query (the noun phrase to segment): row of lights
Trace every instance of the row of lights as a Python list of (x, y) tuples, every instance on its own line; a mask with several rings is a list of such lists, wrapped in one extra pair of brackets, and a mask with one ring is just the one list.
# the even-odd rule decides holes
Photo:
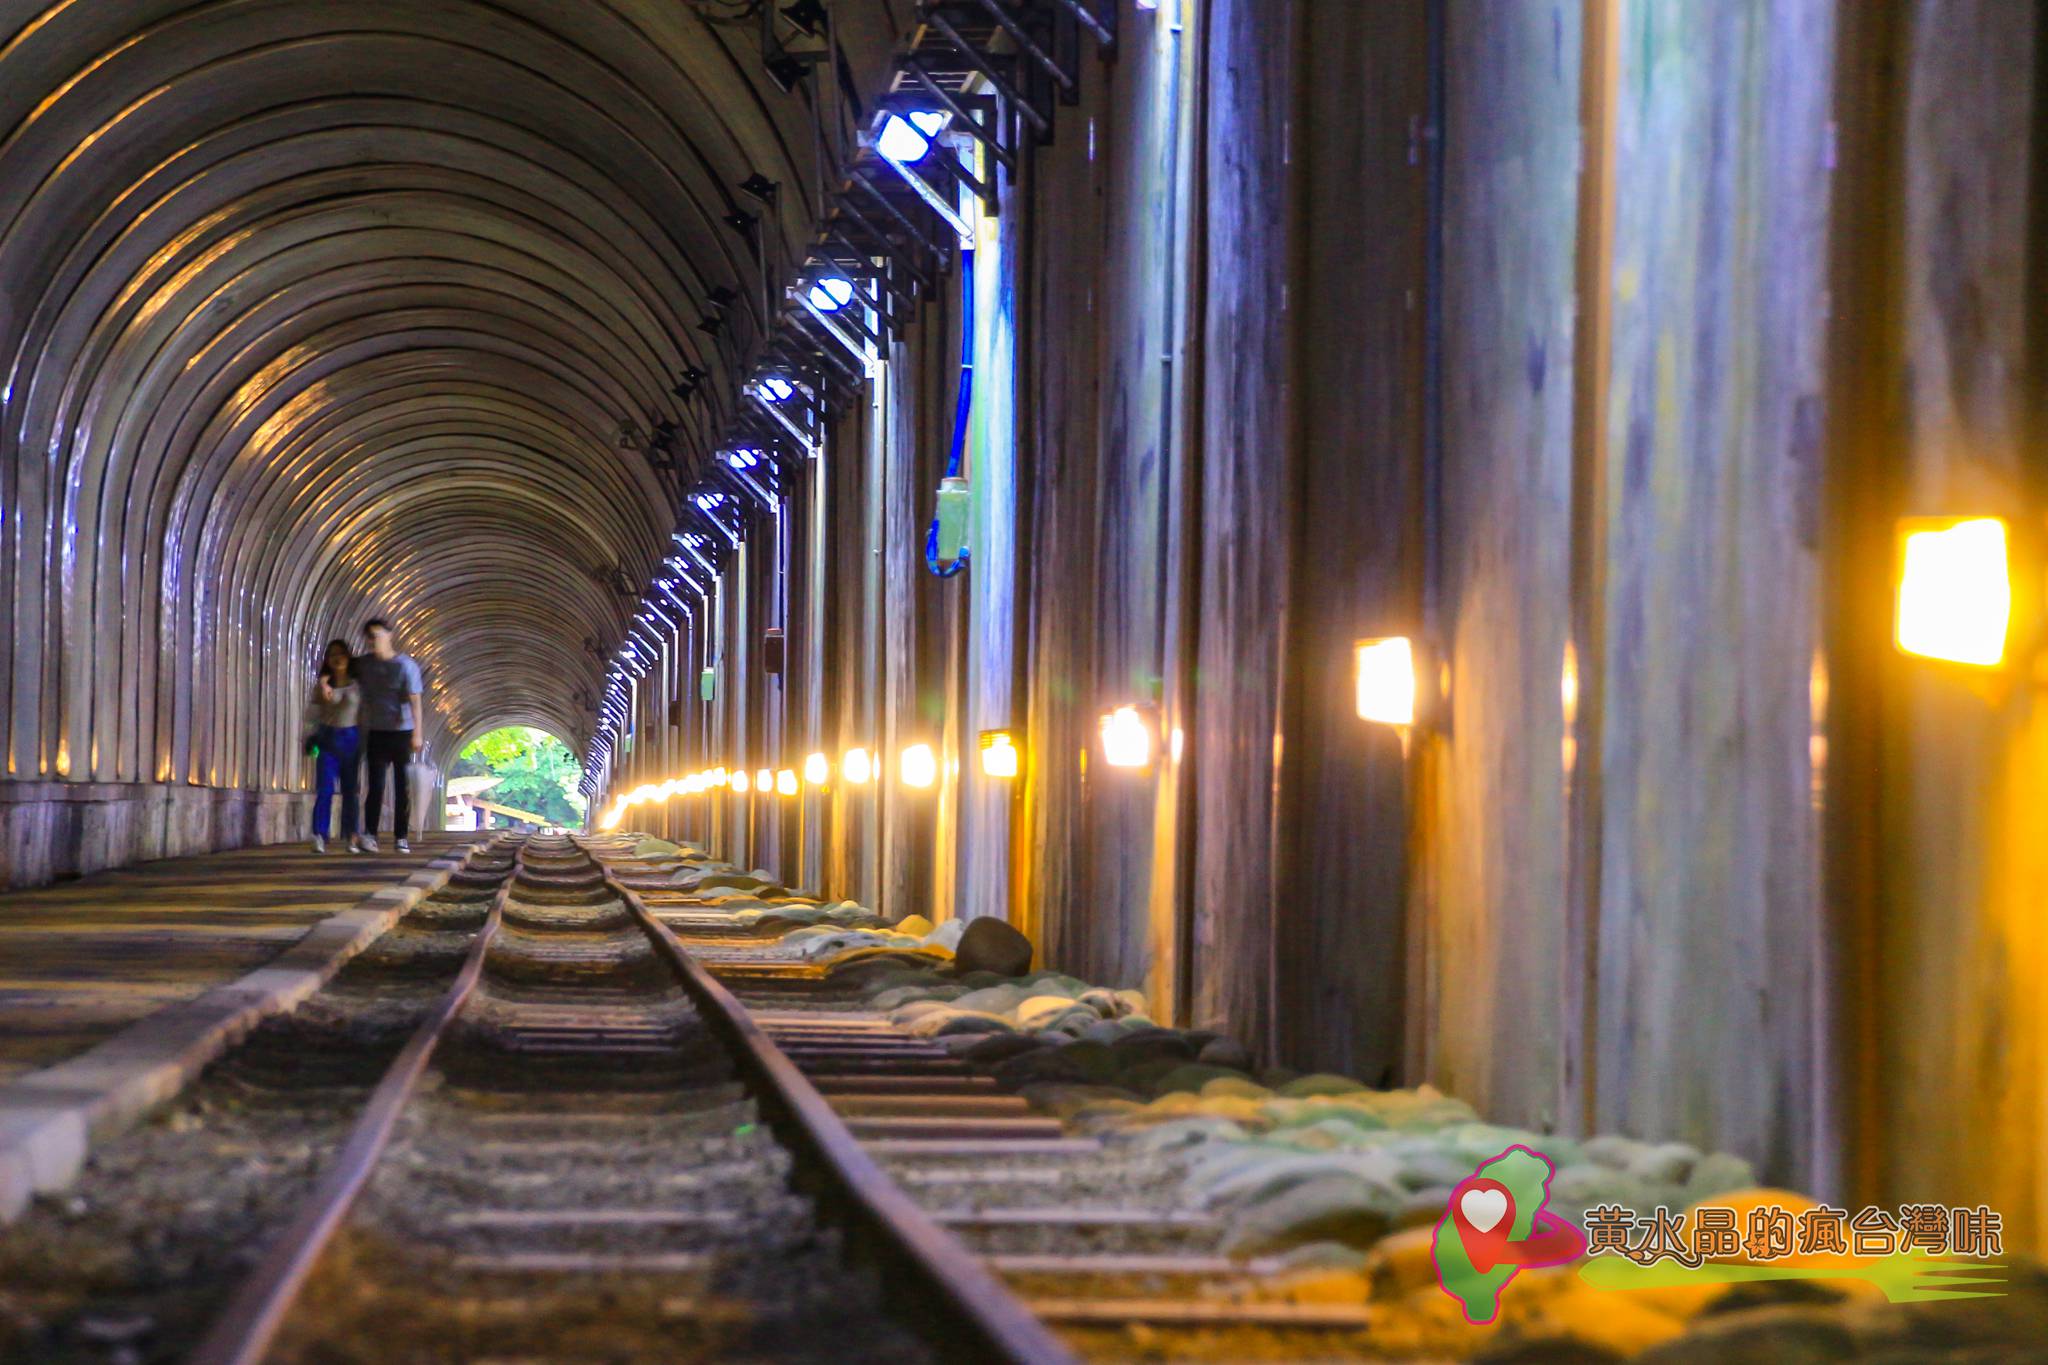
[[(617, 827), (628, 810), (640, 805), (720, 791), (796, 797), (806, 788), (816, 791), (829, 787), (833, 768), (824, 752), (808, 754), (800, 769), (760, 767), (750, 775), (744, 768), (715, 767), (660, 783), (642, 785), (618, 796), (600, 824), (608, 831)], [(1152, 729), (1137, 707), (1125, 706), (1103, 717), (1101, 727), (1104, 761), (1113, 768), (1147, 768), (1152, 760)], [(997, 780), (1014, 780), (1022, 773), (1022, 752), (1017, 736), (1009, 730), (983, 731), (979, 738), (979, 766), (984, 776)], [(939, 756), (930, 744), (920, 742), (901, 749), (895, 772), (901, 786), (925, 791), (937, 785), (940, 772)], [(848, 787), (862, 787), (883, 778), (883, 758), (863, 747), (848, 748), (838, 764), (838, 779)]]
[[(700, 588), (673, 559), (670, 574), (651, 585), (641, 613), (634, 619), (611, 666), (599, 707), (599, 728), (586, 765), (585, 789), (596, 789), (600, 772), (629, 723), (628, 679), (644, 674), (657, 653), (662, 626), (679, 629), (668, 608), (672, 603), (686, 620), (693, 615), (674, 591), (678, 574), (688, 586)], [(929, 157), (953, 121), (949, 111), (907, 108), (881, 114), (871, 139), (876, 153), (928, 204), (966, 237), (965, 229), (954, 210), (914, 168)], [(841, 326), (846, 318), (856, 318), (868, 302), (860, 286), (831, 261), (808, 263), (790, 295), (817, 316), (827, 332), (858, 352), (858, 341)], [(783, 367), (761, 369), (743, 387), (789, 428), (779, 411), (797, 399), (813, 385)], [(743, 435), (717, 451), (717, 458), (752, 489), (769, 461), (769, 451)], [(687, 492), (690, 502), (736, 545), (740, 534), (727, 524), (736, 506), (728, 493), (700, 486)], [(984, 769), (994, 776), (1015, 776), (1016, 748), (1010, 743), (984, 747)], [(693, 366), (678, 384), (676, 396), (688, 400), (709, 376)], [(936, 780), (935, 760), (913, 758), (920, 745), (905, 751), (907, 783), (920, 786), (907, 775), (929, 768)], [(757, 197), (771, 198), (776, 187), (758, 174), (741, 186)], [(810, 12), (815, 0), (799, 0), (783, 14), (808, 32), (798, 12)], [(722, 310), (737, 298), (723, 286), (709, 297), (712, 304)], [(695, 551), (697, 566), (715, 578), (718, 569)], [(735, 227), (751, 230), (751, 216), (735, 214)], [(782, 790), (781, 774), (770, 774)]]

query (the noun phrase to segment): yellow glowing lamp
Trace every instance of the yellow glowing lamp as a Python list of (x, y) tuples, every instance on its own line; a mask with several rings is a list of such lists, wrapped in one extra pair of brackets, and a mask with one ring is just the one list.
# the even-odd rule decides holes
[(862, 747), (847, 750), (842, 759), (841, 772), (843, 780), (850, 785), (864, 785), (874, 778), (874, 764), (868, 751)]
[(1355, 647), (1356, 669), (1356, 709), (1360, 719), (1395, 726), (1409, 726), (1415, 724), (1417, 685), (1414, 652), (1410, 639), (1398, 636), (1360, 640)]
[(745, 794), (749, 789), (749, 781), (748, 776), (744, 770), (735, 770), (730, 773), (729, 782), (730, 790), (737, 794)]
[(1898, 649), (1909, 654), (1986, 667), (2002, 663), (2012, 606), (2006, 523), (1999, 518), (1976, 518), (1914, 518), (1900, 521), (1900, 563), (1895, 634)]
[(1149, 767), (1152, 753), (1152, 732), (1140, 710), (1135, 705), (1124, 705), (1103, 716), (1100, 721), (1100, 731), (1104, 762), (1111, 767), (1137, 769)]
[(799, 780), (795, 771), (791, 769), (783, 769), (777, 772), (775, 779), (775, 791), (784, 796), (795, 796), (799, 790)]
[(930, 745), (921, 743), (906, 747), (902, 752), (899, 765), (899, 775), (904, 785), (922, 790), (933, 786), (937, 778), (938, 769), (936, 757)]
[(829, 778), (829, 762), (822, 752), (814, 752), (806, 757), (803, 769), (803, 780), (808, 784), (814, 786), (824, 786)]
[(982, 731), (979, 737), (981, 769), (986, 776), (999, 779), (1013, 779), (1018, 776), (1021, 765), (1021, 756), (1013, 735), (1005, 730)]
[(756, 770), (753, 780), (755, 788), (764, 793), (774, 790), (775, 776), (773, 771), (764, 767)]

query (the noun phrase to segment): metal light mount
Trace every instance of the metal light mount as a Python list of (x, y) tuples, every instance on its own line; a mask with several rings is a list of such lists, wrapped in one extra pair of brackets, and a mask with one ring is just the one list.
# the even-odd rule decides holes
[(710, 579), (715, 580), (719, 576), (718, 543), (715, 538), (695, 529), (679, 529), (671, 536), (681, 555), (693, 563)]
[[(812, 454), (812, 443), (792, 437), (782, 424), (767, 420), (755, 409), (740, 415), (728, 430), (727, 439), (720, 446), (718, 464), (739, 470), (752, 470), (767, 466), (793, 470), (801, 467)], [(821, 425), (815, 429), (822, 435)]]
[(1061, 42), (1058, 11), (1035, 11), (1028, 27), (996, 0), (971, 5), (953, 0), (924, 0), (918, 10), (923, 26), (910, 56), (937, 83), (964, 86), (975, 76), (1044, 141), (1051, 136), (1054, 92), (1071, 100), (1078, 91), (1072, 55), (1065, 64), (1048, 48), (1075, 45)]
[(954, 120), (947, 111), (918, 109), (899, 102), (895, 108), (885, 107), (877, 115), (873, 130), (861, 136), (861, 144), (895, 172), (920, 200), (950, 228), (960, 248), (973, 248), (974, 232), (948, 193), (952, 185), (935, 183), (921, 168), (937, 168), (986, 197), (992, 190), (959, 164), (958, 146), (969, 135), (950, 131)]
[[(686, 622), (694, 624), (696, 609), (686, 602), (675, 591), (668, 578), (658, 578), (655, 582), (655, 588), (682, 616)], [(695, 588), (688, 575), (677, 569), (675, 573), (677, 579)]]
[(778, 426), (812, 458), (822, 449), (822, 412), (816, 402), (816, 390), (809, 379), (790, 369), (769, 377), (789, 386), (788, 391), (782, 398), (772, 398), (771, 394), (782, 392), (779, 386), (762, 381), (748, 387), (747, 394), (756, 410)]
[(722, 464), (705, 484), (709, 488), (714, 482), (727, 484), (739, 497), (750, 497), (756, 500), (763, 511), (773, 513), (779, 505), (780, 497), (777, 488), (777, 466), (772, 463), (763, 463), (753, 468), (743, 469)]
[(833, 237), (849, 255), (875, 259), (884, 293), (895, 299), (890, 321), (900, 327), (913, 317), (921, 300), (937, 292), (935, 268), (953, 249), (945, 242), (932, 236), (922, 215), (915, 220), (903, 213), (878, 182), (895, 183), (895, 173), (876, 159), (857, 159), (848, 170), (847, 188), (834, 197)]
[(684, 622), (672, 614), (655, 589), (650, 585), (650, 590), (645, 599), (645, 610), (657, 619), (673, 633), (680, 634), (684, 629)]
[(685, 501), (684, 512), (686, 517), (691, 515), (735, 548), (741, 543), (741, 520), (736, 500), (723, 490), (700, 487), (692, 492)]
[(787, 310), (783, 322), (786, 340), (801, 345), (819, 378), (818, 405), (824, 412), (837, 408), (861, 391), (879, 369), (877, 359), (858, 351), (851, 355), (846, 353), (849, 337), (829, 329), (826, 318), (813, 315), (800, 300), (797, 307)]

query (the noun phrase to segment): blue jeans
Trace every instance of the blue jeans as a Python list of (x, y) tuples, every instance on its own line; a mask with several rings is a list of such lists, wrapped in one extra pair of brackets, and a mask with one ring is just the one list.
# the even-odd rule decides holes
[(354, 837), (359, 831), (359, 779), (361, 771), (361, 731), (356, 727), (337, 728), (322, 726), (317, 733), (318, 750), (317, 788), (313, 814), (313, 833), (322, 839), (328, 834), (331, 804), (338, 785), (341, 796), (341, 837)]

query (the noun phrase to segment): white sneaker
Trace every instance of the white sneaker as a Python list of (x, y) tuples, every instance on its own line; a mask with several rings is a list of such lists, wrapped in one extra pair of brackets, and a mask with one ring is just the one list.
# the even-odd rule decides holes
[(412, 851), (410, 843), (407, 839), (401, 838), (396, 841), (396, 849), (399, 854), (408, 854)]
[(380, 852), (378, 842), (374, 836), (366, 835), (361, 838), (360, 852), (375, 853)]
[(359, 854), (364, 852), (363, 844), (361, 836), (350, 836), (349, 843), (349, 852), (352, 854)]
[(312, 851), (316, 854), (323, 854), (328, 850), (324, 836), (316, 835), (311, 840)]

